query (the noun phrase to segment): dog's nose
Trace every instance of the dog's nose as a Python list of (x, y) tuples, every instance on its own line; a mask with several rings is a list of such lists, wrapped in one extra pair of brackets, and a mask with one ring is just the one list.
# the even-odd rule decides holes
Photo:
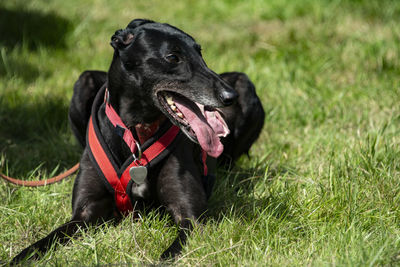
[(232, 105), (234, 102), (238, 97), (239, 96), (237, 92), (236, 91), (231, 89), (232, 90), (223, 90), (219, 95), (220, 101), (226, 106)]

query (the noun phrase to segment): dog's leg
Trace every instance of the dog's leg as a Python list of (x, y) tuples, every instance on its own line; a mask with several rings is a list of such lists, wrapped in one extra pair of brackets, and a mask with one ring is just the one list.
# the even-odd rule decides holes
[(10, 266), (21, 262), (25, 260), (32, 260), (39, 259), (41, 255), (42, 255), (50, 248), (52, 244), (58, 241), (60, 243), (64, 243), (68, 241), (69, 237), (73, 236), (76, 231), (81, 227), (84, 228), (85, 224), (81, 221), (76, 221), (72, 220), (55, 229), (57, 230), (52, 231), (49, 235), (42, 239), (36, 242), (23, 250), (16, 256), (11, 260)]
[(175, 218), (175, 222), (179, 225), (179, 230), (177, 238), (173, 241), (173, 242), (162, 254), (160, 258), (162, 260), (166, 260), (174, 257), (180, 254), (183, 245), (185, 245), (187, 238), (189, 234), (193, 228), (193, 223), (197, 221), (193, 218), (192, 220), (188, 219), (184, 219), (177, 222)]
[(88, 158), (87, 153), (82, 156), (81, 169), (75, 181), (73, 193), (73, 215), (70, 221), (62, 225), (53, 231), (47, 236), (26, 248), (16, 256), (13, 259), (10, 264), (14, 265), (28, 259), (38, 259), (51, 248), (52, 245), (57, 243), (64, 244), (70, 240), (74, 236), (78, 233), (80, 228), (84, 230), (90, 225), (103, 223), (116, 217), (112, 195), (108, 193), (108, 192), (97, 175), (96, 171), (91, 165)]
[(181, 251), (184, 244), (195, 223), (199, 222), (199, 217), (205, 213), (207, 206), (207, 200), (206, 196), (200, 175), (198, 166), (192, 161), (188, 159), (194, 156), (184, 153), (187, 151), (197, 151), (190, 147), (195, 145), (190, 143), (185, 143), (177, 147), (175, 151), (178, 157), (170, 157), (160, 173), (159, 179), (157, 187), (160, 201), (172, 217), (174, 221), (179, 227), (178, 236), (168, 248), (162, 253), (161, 258), (163, 260), (177, 256)]

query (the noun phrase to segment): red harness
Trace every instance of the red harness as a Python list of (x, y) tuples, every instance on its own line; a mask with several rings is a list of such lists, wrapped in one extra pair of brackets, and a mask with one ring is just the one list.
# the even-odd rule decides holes
[[(114, 126), (125, 131), (121, 135), (130, 149), (135, 159), (126, 167), (120, 171), (110, 159), (110, 154), (108, 149), (98, 128), (96, 120), (96, 112), (98, 111), (96, 103), (97, 97), (93, 106), (92, 112), (92, 116), (90, 117), (87, 135), (88, 144), (91, 152), (91, 158), (96, 164), (100, 173), (104, 176), (108, 183), (112, 188), (115, 198), (116, 206), (120, 212), (125, 213), (133, 210), (132, 204), (127, 192), (130, 184), (132, 181), (129, 170), (133, 167), (141, 166), (148, 167), (150, 163), (167, 149), (173, 142), (177, 136), (180, 130), (177, 126), (173, 125), (158, 139), (143, 152), (139, 158), (135, 157), (138, 145), (138, 143), (134, 138), (132, 133), (124, 124), (107, 100), (107, 89), (106, 92), (106, 115)], [(202, 158), (204, 169), (204, 175), (207, 175), (206, 159), (207, 155), (203, 150)]]

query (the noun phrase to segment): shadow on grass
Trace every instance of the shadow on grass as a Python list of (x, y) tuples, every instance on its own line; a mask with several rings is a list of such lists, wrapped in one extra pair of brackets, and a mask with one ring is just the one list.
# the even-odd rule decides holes
[[(52, 13), (44, 13), (33, 10), (25, 10), (23, 6), (19, 9), (8, 9), (0, 6), (0, 75), (7, 78), (18, 77), (27, 82), (33, 82), (39, 75), (43, 75), (43, 71), (39, 71), (37, 67), (27, 62), (26, 58), (26, 51), (34, 52), (40, 47), (64, 49), (67, 46), (65, 40), (68, 33), (72, 28), (72, 24), (66, 19)], [(10, 54), (10, 50), (21, 46), (24, 49), (15, 50), (20, 52)], [(20, 53), (24, 53), (20, 57)]]
[[(2, 157), (0, 163), (0, 170), (5, 173), (8, 169), (8, 175), (20, 178), (26, 178), (33, 174), (40, 177), (44, 174), (50, 174), (58, 165), (62, 169), (70, 167), (79, 160), (80, 148), (74, 140), (69, 128), (67, 116), (68, 110), (68, 105), (64, 99), (56, 97), (48, 98), (32, 98), (28, 95), (24, 95), (13, 93), (4, 93), (0, 99), (0, 152)], [(39, 175), (35, 170), (39, 166), (41, 166)]]
[(66, 46), (65, 39), (68, 32), (72, 29), (71, 24), (68, 20), (52, 13), (47, 14), (38, 11), (18, 9), (20, 10), (13, 10), (0, 7), (0, 45), (11, 48), (17, 45), (27, 45), (30, 50), (35, 50), (40, 46), (63, 48)]
[(48, 73), (44, 73), (39, 71), (39, 70), (36, 66), (22, 60), (16, 59), (9, 57), (2, 52), (0, 63), (0, 77), (4, 77), (8, 78), (17, 77), (21, 78), (25, 82), (29, 83), (34, 81), (39, 75), (47, 77)]

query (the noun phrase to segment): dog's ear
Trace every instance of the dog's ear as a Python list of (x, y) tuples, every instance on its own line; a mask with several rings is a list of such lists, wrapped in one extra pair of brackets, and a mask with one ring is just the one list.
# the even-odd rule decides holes
[(111, 38), (111, 46), (115, 49), (121, 49), (129, 45), (133, 40), (134, 35), (131, 31), (142, 25), (149, 23), (154, 23), (154, 21), (145, 19), (136, 19), (131, 21), (128, 25), (126, 29), (122, 30), (122, 29), (116, 31), (114, 35)]
[(150, 23), (154, 23), (154, 21), (145, 19), (135, 19), (133, 20), (128, 24), (127, 28), (134, 29), (137, 27), (138, 27), (144, 24)]
[(113, 36), (111, 38), (111, 46), (115, 49), (121, 49), (129, 45), (133, 41), (134, 35), (130, 32), (129, 31), (120, 29), (121, 30), (117, 30)]

